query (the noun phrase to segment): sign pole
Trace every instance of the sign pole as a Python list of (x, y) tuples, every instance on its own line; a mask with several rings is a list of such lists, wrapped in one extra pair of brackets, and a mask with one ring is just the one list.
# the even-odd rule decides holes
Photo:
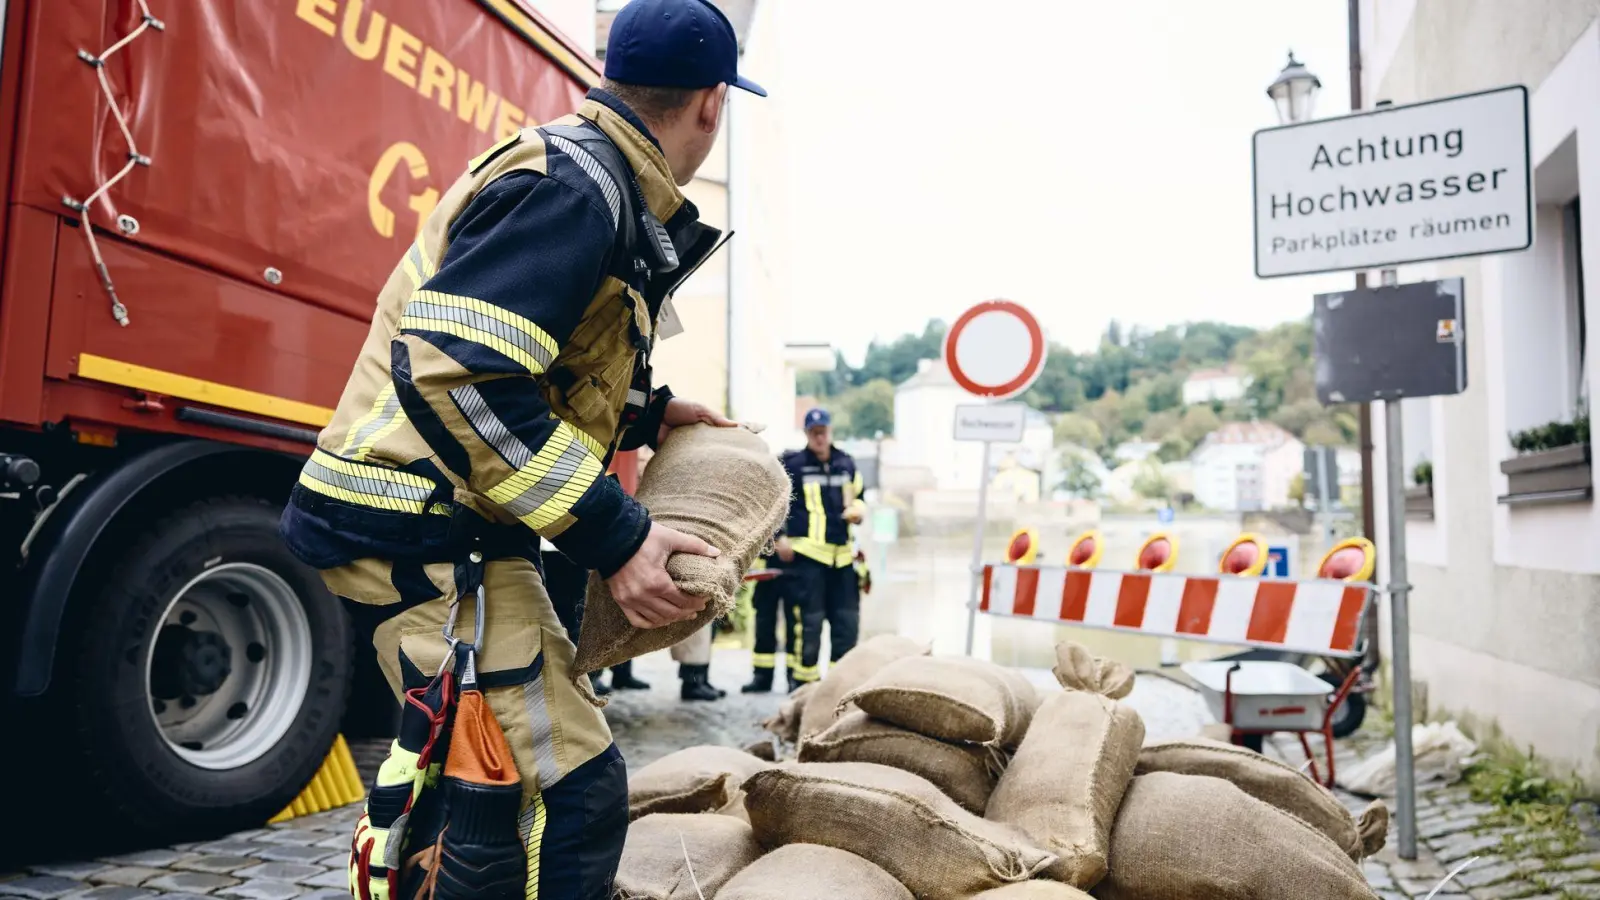
[(1409, 860), (1417, 858), (1414, 755), (1412, 728), (1413, 719), (1409, 635), (1409, 589), (1407, 569), (1401, 402), (1397, 399), (1385, 400), (1385, 458), (1387, 474), (1386, 490), (1389, 533), (1389, 591), (1391, 610), (1394, 735), (1396, 751), (1396, 795), (1400, 857)]
[(1334, 543), (1334, 526), (1330, 496), (1331, 490), (1329, 475), (1329, 458), (1332, 448), (1324, 445), (1318, 448), (1319, 513), (1323, 524), (1323, 537), (1325, 549), (1331, 549)]
[(976, 623), (980, 602), (980, 589), (982, 574), (982, 547), (986, 523), (986, 511), (992, 442), (984, 441), (980, 474), (976, 525), (974, 535), (969, 598), (969, 611), (965, 647), (965, 656), (972, 657), (974, 647)]

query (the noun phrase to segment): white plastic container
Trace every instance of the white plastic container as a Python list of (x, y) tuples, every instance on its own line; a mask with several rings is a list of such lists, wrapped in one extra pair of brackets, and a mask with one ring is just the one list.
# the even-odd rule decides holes
[(1231, 684), (1233, 707), (1233, 727), (1244, 730), (1269, 731), (1320, 731), (1327, 708), (1336, 688), (1299, 666), (1287, 662), (1269, 661), (1190, 661), (1181, 665), (1182, 670), (1199, 685), (1208, 707), (1219, 723), (1226, 720), (1224, 706), (1229, 670), (1233, 669)]

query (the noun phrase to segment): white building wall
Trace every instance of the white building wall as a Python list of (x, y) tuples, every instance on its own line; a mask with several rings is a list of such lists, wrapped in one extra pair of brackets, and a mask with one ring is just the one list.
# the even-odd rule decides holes
[[(1434, 520), (1407, 524), (1412, 606), (1413, 669), (1432, 714), (1457, 716), (1482, 736), (1498, 736), (1600, 784), (1600, 507), (1593, 502), (1511, 507), (1496, 501), (1508, 489), (1498, 463), (1512, 455), (1507, 432), (1569, 415), (1581, 380), (1570, 359), (1574, 323), (1568, 311), (1559, 225), (1550, 208), (1580, 193), (1600, 198), (1600, 4), (1597, 0), (1363, 0), (1364, 90), (1368, 103), (1385, 98), (1400, 104), (1518, 83), (1530, 89), (1530, 139), (1539, 209), (1535, 247), (1523, 253), (1402, 268), (1401, 281), (1460, 276), (1465, 283), (1469, 388), (1463, 395), (1405, 404), (1405, 468), (1426, 457), (1434, 464)], [(1600, 225), (1590, 225), (1581, 246), (1586, 297), (1600, 297)], [(1378, 407), (1374, 438), (1380, 548), (1387, 546), (1383, 413)], [(1597, 347), (1600, 328), (1591, 299), (1586, 342)], [(1582, 379), (1592, 396), (1596, 369), (1592, 355)]]
[(1236, 375), (1227, 375), (1199, 379), (1193, 378), (1187, 379), (1182, 386), (1183, 402), (1187, 405), (1217, 401), (1227, 402), (1243, 397), (1247, 386), (1245, 377)]
[(786, 3), (763, 0), (756, 3), (740, 70), (770, 91), (765, 99), (733, 90), (728, 113), (729, 172), (731, 224), (735, 234), (728, 247), (733, 303), (726, 327), (732, 332), (728, 347), (730, 413), (734, 418), (768, 424), (764, 435), (774, 450), (788, 449), (794, 433), (795, 376), (785, 363), (785, 329), (791, 304), (788, 223), (791, 217), (786, 175), (790, 169), (783, 129), (785, 97), (781, 40)]

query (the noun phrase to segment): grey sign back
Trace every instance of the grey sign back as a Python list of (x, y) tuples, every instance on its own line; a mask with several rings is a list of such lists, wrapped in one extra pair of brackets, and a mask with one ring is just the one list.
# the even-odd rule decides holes
[(1459, 394), (1467, 387), (1463, 279), (1449, 279), (1315, 295), (1313, 320), (1316, 395), (1323, 404), (1344, 403)]

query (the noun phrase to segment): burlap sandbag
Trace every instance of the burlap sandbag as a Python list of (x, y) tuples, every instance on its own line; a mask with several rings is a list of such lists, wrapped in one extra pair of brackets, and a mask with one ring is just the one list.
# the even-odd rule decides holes
[(728, 803), (714, 812), (719, 815), (733, 816), (749, 825), (750, 818), (745, 803), (746, 796), (741, 788), (735, 787)]
[(997, 784), (987, 807), (986, 818), (1019, 828), (1038, 845), (1059, 856), (1057, 861), (1044, 876), (1088, 891), (1105, 875), (1113, 823), (1119, 804), (1133, 774), (1145, 732), (1143, 721), (1132, 708), (1094, 692), (1074, 690), (1050, 696), (1038, 711), (1024, 741)]
[(1135, 672), (1125, 664), (1093, 655), (1086, 647), (1070, 641), (1060, 641), (1056, 648), (1057, 663), (1053, 670), (1056, 680), (1064, 689), (1093, 692), (1114, 700), (1125, 698), (1132, 691), (1135, 681)]
[(830, 664), (826, 675), (806, 699), (801, 712), (799, 734), (801, 738), (823, 732), (838, 718), (840, 700), (891, 662), (905, 657), (926, 656), (931, 648), (927, 645), (899, 635), (878, 635), (860, 643), (837, 662)]
[(1159, 772), (1136, 777), (1123, 799), (1114, 828), (1109, 872), (1093, 893), (1102, 900), (1376, 900), (1360, 869), (1337, 845), (1301, 820), (1253, 797), (1223, 779)]
[(732, 816), (693, 814), (657, 814), (641, 818), (630, 825), (616, 877), (614, 896), (617, 900), (698, 900), (713, 897), (734, 875), (758, 859), (762, 852), (749, 825)]
[(790, 745), (796, 744), (800, 740), (804, 712), (812, 696), (819, 688), (819, 683), (809, 683), (800, 687), (781, 703), (777, 713), (762, 722), (762, 727), (775, 736), (780, 742)]
[(644, 470), (636, 496), (657, 523), (706, 541), (721, 552), (717, 559), (679, 552), (668, 559), (666, 568), (681, 591), (707, 600), (707, 606), (692, 619), (653, 629), (637, 629), (629, 623), (597, 573), (591, 576), (573, 671), (574, 678), (678, 643), (729, 611), (744, 573), (787, 515), (791, 487), (786, 472), (761, 438), (744, 427), (692, 425), (672, 429)]
[(629, 776), (629, 804), (631, 818), (660, 813), (698, 813), (715, 811), (727, 805), (733, 798), (741, 784), (751, 775), (768, 768), (770, 764), (742, 750), (708, 745), (679, 750), (641, 768)]
[(717, 894), (716, 900), (912, 900), (912, 894), (880, 867), (852, 853), (830, 847), (808, 844), (792, 844), (773, 851), (739, 873)]
[(971, 900), (1090, 900), (1090, 895), (1070, 886), (1052, 881), (1035, 880), (1011, 885), (985, 892), (976, 896)]
[(961, 900), (981, 891), (1030, 878), (1055, 860), (1053, 855), (1032, 845), (1015, 829), (968, 814), (925, 778), (884, 766), (865, 763), (797, 763), (760, 772), (743, 784), (751, 823), (760, 842), (769, 848), (798, 843), (821, 844), (854, 853), (880, 866), (921, 900)]
[(1388, 810), (1380, 801), (1370, 805), (1358, 821), (1329, 791), (1304, 774), (1280, 762), (1241, 747), (1202, 739), (1162, 741), (1145, 747), (1140, 754), (1136, 773), (1167, 772), (1223, 778), (1256, 798), (1301, 819), (1334, 841), (1355, 861), (1379, 852), (1387, 839)]
[(823, 733), (806, 739), (801, 744), (798, 757), (801, 762), (861, 762), (885, 765), (913, 773), (927, 779), (969, 812), (982, 816), (1005, 760), (997, 749), (948, 743), (875, 719), (858, 710), (848, 712)]
[(1039, 695), (1029, 680), (1019, 672), (988, 662), (962, 657), (915, 657), (896, 659), (841, 699), (841, 707), (852, 703), (871, 716), (940, 740), (1013, 748), (1020, 743), (1039, 704)]

